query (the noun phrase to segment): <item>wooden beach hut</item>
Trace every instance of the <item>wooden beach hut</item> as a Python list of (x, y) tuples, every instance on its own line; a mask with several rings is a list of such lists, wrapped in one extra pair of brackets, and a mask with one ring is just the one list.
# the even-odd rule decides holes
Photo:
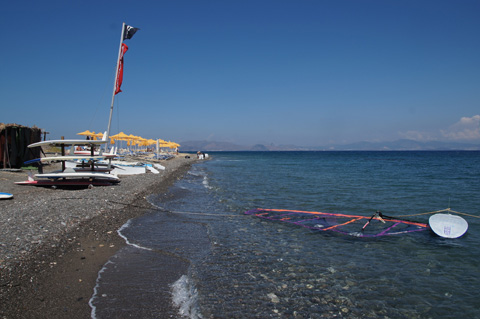
[(30, 160), (40, 157), (40, 148), (28, 149), (27, 145), (41, 141), (41, 129), (36, 127), (28, 127), (16, 124), (8, 124), (0, 123), (0, 168), (21, 168), (24, 162)]

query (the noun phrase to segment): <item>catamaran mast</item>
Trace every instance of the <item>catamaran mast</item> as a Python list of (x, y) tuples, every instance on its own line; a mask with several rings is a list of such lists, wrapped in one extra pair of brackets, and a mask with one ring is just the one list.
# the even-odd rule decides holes
[(125, 26), (125, 22), (123, 22), (122, 26), (122, 30), (120, 40), (119, 50), (118, 55), (116, 68), (116, 72), (114, 80), (113, 90), (111, 103), (109, 119), (107, 131), (106, 135), (106, 139), (108, 142), (108, 138), (110, 133), (111, 123), (113, 111), (114, 103), (116, 88), (119, 69), (119, 65), (121, 56), (122, 49), (122, 45), (124, 38)]

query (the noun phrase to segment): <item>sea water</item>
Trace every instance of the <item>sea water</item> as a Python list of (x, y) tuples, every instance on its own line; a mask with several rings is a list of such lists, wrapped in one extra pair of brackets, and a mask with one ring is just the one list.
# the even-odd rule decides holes
[[(480, 219), (464, 216), (470, 225), (467, 234), (458, 239), (443, 239), (428, 231), (367, 239), (314, 231), (281, 222), (265, 220), (243, 214), (247, 210), (258, 208), (289, 209), (370, 216), (378, 210), (389, 216), (420, 214), (447, 208), (480, 216), (480, 152), (453, 152), (259, 152), (211, 153), (211, 160), (194, 165), (185, 178), (179, 181), (165, 194), (153, 194), (147, 199), (153, 207), (143, 216), (128, 222), (119, 232), (131, 244), (110, 259), (102, 270), (92, 299), (93, 317), (196, 318), (480, 318), (479, 268), (480, 254)], [(419, 215), (408, 218), (427, 223), (429, 215)], [(166, 300), (171, 304), (171, 310), (158, 306)], [(168, 273), (173, 266), (177, 272)]]

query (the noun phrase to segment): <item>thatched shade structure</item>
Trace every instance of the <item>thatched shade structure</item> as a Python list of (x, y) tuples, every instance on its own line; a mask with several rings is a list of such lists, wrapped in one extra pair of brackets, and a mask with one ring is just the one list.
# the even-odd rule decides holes
[(16, 124), (6, 124), (0, 123), (0, 168), (21, 168), (24, 162), (33, 159), (40, 157), (40, 148), (28, 149), (27, 145), (41, 141), (41, 129), (36, 127), (27, 127)]

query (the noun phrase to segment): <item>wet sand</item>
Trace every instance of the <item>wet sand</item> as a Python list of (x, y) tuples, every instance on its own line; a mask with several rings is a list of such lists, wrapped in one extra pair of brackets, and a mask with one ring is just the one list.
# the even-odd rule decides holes
[[(182, 178), (196, 160), (180, 156), (174, 159), (159, 162), (167, 168), (159, 174), (150, 173), (139, 175), (121, 177), (121, 181), (118, 185), (79, 189), (57, 189), (17, 185), (13, 182), (26, 180), (26, 172), (0, 171), (0, 192), (8, 192), (14, 194), (14, 199), (0, 201), (0, 300), (0, 316), (4, 318), (88, 318), (92, 315), (88, 302), (93, 293), (98, 272), (113, 254), (126, 245), (124, 241), (116, 232), (127, 220), (144, 214), (151, 206), (144, 198), (151, 193), (163, 193), (178, 179)], [(184, 261), (165, 256), (165, 285), (170, 284), (180, 277), (188, 266)], [(170, 300), (166, 297), (159, 309), (165, 309), (165, 314), (173, 312)]]

